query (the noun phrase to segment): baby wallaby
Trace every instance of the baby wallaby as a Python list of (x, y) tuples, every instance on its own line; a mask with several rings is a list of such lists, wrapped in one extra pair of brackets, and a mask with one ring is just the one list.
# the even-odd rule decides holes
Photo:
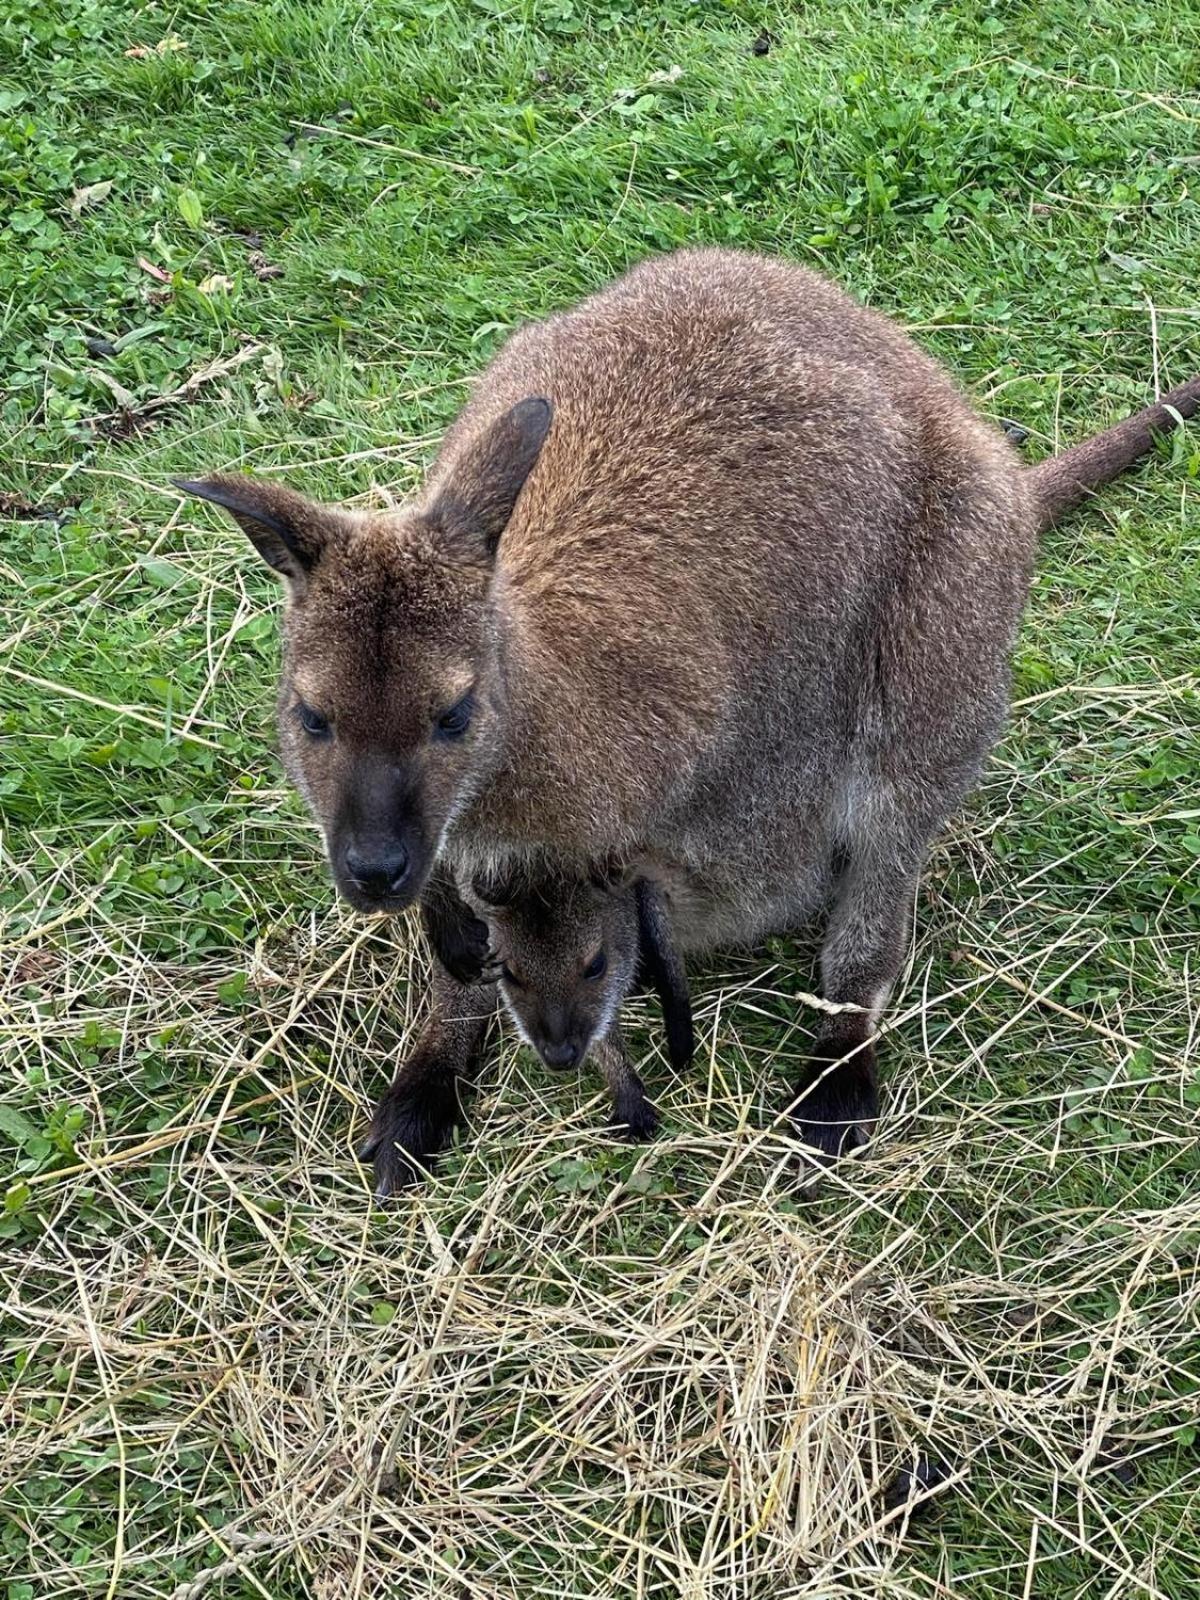
[(465, 888), (466, 896), (488, 927), (490, 951), (504, 1003), (521, 1034), (547, 1066), (560, 1071), (577, 1067), (590, 1055), (601, 1070), (613, 1100), (614, 1120), (631, 1140), (648, 1140), (657, 1129), (658, 1119), (626, 1051), (617, 1019), (623, 1002), (641, 975), (653, 986), (661, 1000), (671, 1063), (680, 1069), (690, 1061), (694, 1047), (690, 1001), (683, 965), (674, 947), (669, 920), (659, 888), (645, 879), (632, 880), (622, 872), (600, 867), (580, 877), (543, 870), (480, 871)]

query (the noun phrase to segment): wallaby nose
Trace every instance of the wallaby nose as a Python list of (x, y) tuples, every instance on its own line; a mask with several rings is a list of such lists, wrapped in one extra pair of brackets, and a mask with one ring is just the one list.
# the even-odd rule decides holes
[(570, 1068), (577, 1064), (580, 1054), (578, 1044), (564, 1040), (564, 1042), (545, 1045), (540, 1052), (545, 1063), (554, 1068)]
[(369, 855), (351, 849), (347, 851), (344, 859), (347, 874), (362, 893), (373, 899), (382, 899), (398, 894), (402, 891), (409, 872), (409, 853), (403, 845), (395, 844), (385, 851)]

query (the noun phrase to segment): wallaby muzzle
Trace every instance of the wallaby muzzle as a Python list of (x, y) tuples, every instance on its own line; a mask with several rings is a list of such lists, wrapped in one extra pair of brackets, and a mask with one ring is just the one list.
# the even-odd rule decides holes
[(422, 890), (433, 864), (434, 850), (409, 773), (384, 759), (364, 755), (355, 764), (353, 781), (338, 810), (328, 838), (328, 856), (339, 892), (359, 911), (399, 912), (410, 906)]
[(574, 1015), (568, 1007), (560, 1003), (547, 1003), (541, 1008), (536, 1016), (527, 1018), (525, 1024), (529, 1039), (544, 1064), (553, 1071), (564, 1072), (577, 1067), (581, 1064), (592, 1041), (592, 1029), (590, 1024)]

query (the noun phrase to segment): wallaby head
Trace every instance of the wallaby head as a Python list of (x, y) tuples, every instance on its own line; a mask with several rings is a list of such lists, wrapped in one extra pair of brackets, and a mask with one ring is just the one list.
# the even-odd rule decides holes
[(682, 1067), (692, 1054), (692, 1020), (685, 973), (670, 941), (669, 925), (658, 890), (619, 867), (603, 863), (580, 877), (532, 871), (527, 867), (476, 872), (467, 893), (488, 925), (504, 1003), (525, 1039), (551, 1068), (568, 1069), (582, 1064), (590, 1048), (607, 1034), (642, 967), (661, 998), (673, 1063)]
[(501, 692), (494, 668), (496, 625), (491, 591), (496, 546), (548, 432), (552, 413), (547, 401), (529, 398), (505, 413), (469, 446), (437, 492), (392, 515), (367, 514), (319, 505), (284, 487), (228, 474), (177, 485), (229, 511), (262, 557), (286, 582), (282, 675), (278, 698), (279, 735), (285, 767), (321, 825), (335, 881), (345, 897), (361, 910), (399, 911), (413, 902), (427, 878), (445, 830), (485, 778), (497, 737)]

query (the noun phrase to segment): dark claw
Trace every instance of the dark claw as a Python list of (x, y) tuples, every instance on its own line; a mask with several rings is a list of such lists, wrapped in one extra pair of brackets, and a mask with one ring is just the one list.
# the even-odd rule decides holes
[(386, 1199), (419, 1181), (431, 1171), (437, 1154), (447, 1145), (455, 1127), (464, 1119), (455, 1078), (447, 1073), (424, 1074), (413, 1086), (393, 1085), (378, 1102), (368, 1133), (359, 1146), (359, 1160), (373, 1162), (377, 1198)]
[(817, 1041), (803, 1074), (793, 1091), (787, 1108), (799, 1136), (824, 1162), (831, 1162), (864, 1146), (871, 1138), (879, 1111), (873, 1045), (863, 1045), (841, 1065), (830, 1065), (840, 1061), (850, 1047), (840, 1040)]
[(481, 981), (488, 964), (488, 930), (486, 924), (478, 919), (469, 924), (461, 924), (452, 931), (445, 927), (441, 929), (442, 937), (434, 947), (439, 960), (452, 977), (461, 984), (468, 985)]
[(901, 1469), (891, 1481), (884, 1494), (884, 1510), (891, 1511), (910, 1502), (914, 1508), (923, 1507), (931, 1496), (950, 1476), (950, 1468), (934, 1458), (922, 1455), (916, 1457), (911, 1468)]
[(444, 884), (431, 891), (421, 900), (421, 912), (426, 932), (436, 957), (448, 973), (461, 984), (468, 985), (479, 981), (489, 955), (490, 936), (487, 924), (475, 916), (461, 900), (451, 886)]
[(647, 1142), (655, 1136), (661, 1126), (658, 1114), (647, 1098), (641, 1094), (620, 1097), (614, 1104), (614, 1130), (618, 1138), (633, 1143)]
[(386, 1140), (382, 1134), (373, 1131), (358, 1145), (357, 1158), (362, 1163), (372, 1162), (374, 1171), (374, 1192), (378, 1200), (387, 1200), (406, 1188), (413, 1186), (428, 1173), (428, 1168), (419, 1168), (406, 1153)]

